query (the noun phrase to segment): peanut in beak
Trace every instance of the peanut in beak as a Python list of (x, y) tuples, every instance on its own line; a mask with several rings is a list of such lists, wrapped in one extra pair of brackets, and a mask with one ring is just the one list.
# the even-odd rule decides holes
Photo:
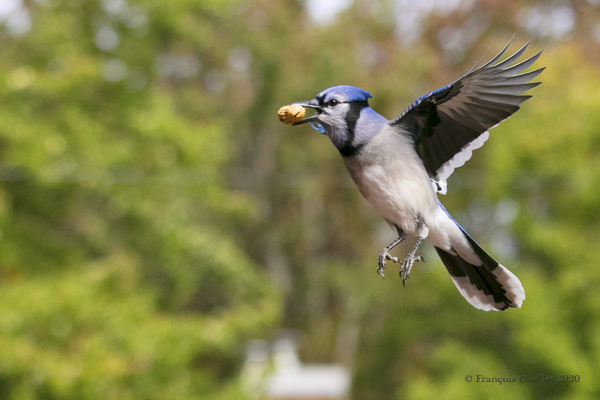
[(306, 112), (305, 108), (299, 105), (287, 105), (282, 107), (278, 111), (278, 116), (280, 121), (286, 124), (292, 124), (301, 120), (304, 118)]

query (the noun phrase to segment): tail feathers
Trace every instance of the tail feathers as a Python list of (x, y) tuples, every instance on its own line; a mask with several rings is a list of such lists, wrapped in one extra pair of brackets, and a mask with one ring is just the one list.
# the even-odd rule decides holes
[(482, 265), (473, 265), (462, 258), (457, 254), (453, 255), (442, 249), (436, 247), (437, 252), (450, 274), (455, 285), (461, 294), (470, 304), (479, 309), (486, 311), (492, 310), (497, 311), (505, 310), (510, 307), (520, 308), (525, 298), (525, 293), (521, 282), (515, 275), (492, 258), (461, 228), (466, 238), (481, 261)]

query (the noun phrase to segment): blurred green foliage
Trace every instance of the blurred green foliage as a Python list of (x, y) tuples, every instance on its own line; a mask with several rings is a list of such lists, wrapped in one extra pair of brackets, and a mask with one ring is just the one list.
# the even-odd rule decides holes
[[(600, 16), (591, 2), (571, 7), (577, 21), (566, 42), (521, 21), (547, 11), (547, 2), (457, 2), (456, 9), (426, 10), (413, 42), (404, 39), (405, 19), (393, 1), (355, 1), (330, 24), (320, 25), (311, 20), (303, 2), (254, 0), (188, 1), (52, 0), (16, 3), (29, 19), (20, 27), (5, 19), (0, 39), (0, 399), (247, 399), (239, 380), (247, 340), (273, 337), (278, 328), (295, 328), (301, 332), (301, 357), (305, 362), (338, 362), (353, 370), (353, 399), (495, 398), (500, 395), (526, 399), (594, 399), (600, 392), (595, 366), (600, 365), (599, 222), (600, 91), (599, 46), (589, 33)], [(274, 116), (279, 106), (310, 98), (329, 85), (352, 84), (375, 94), (370, 104), (389, 119), (399, 115), (414, 99), (459, 77), (491, 46), (494, 54), (516, 32), (516, 45), (535, 35), (531, 52), (546, 48), (538, 64), (547, 68), (522, 111), (493, 130), (489, 141), (449, 182), (450, 193), (441, 199), (452, 213), (497, 258), (520, 277), (528, 295), (522, 309), (493, 314), (475, 310), (461, 298), (431, 248), (423, 247), (427, 263), (418, 266), (404, 289), (391, 269), (384, 281), (375, 274), (375, 255), (393, 236), (352, 185), (331, 143), (310, 129), (285, 127)], [(579, 374), (579, 383), (520, 383), (521, 376)], [(477, 376), (517, 378), (515, 383), (477, 383)], [(450, 39), (463, 27), (470, 29), (459, 51)]]
[[(226, 399), (242, 397), (237, 383), (244, 341), (261, 334), (277, 320), (279, 311), (278, 295), (264, 274), (236, 243), (233, 227), (250, 219), (251, 199), (228, 190), (224, 168), (230, 159), (227, 116), (201, 111), (209, 101), (205, 93), (190, 91), (156, 72), (155, 63), (159, 52), (176, 52), (179, 41), (168, 36), (185, 35), (189, 48), (206, 48), (212, 41), (207, 35), (191, 38), (178, 31), (189, 14), (185, 4), (156, 4), (149, 12), (133, 5), (111, 10), (109, 2), (50, 2), (29, 7), (32, 25), (27, 35), (3, 38), (0, 89), (1, 192), (0, 291), (0, 397), (4, 399), (185, 398)], [(220, 12), (228, 4), (197, 5), (197, 14)], [(120, 42), (117, 50), (109, 55), (97, 48), (112, 37)], [(126, 19), (138, 12), (143, 24), (137, 25)], [(104, 28), (108, 39), (99, 36)]]

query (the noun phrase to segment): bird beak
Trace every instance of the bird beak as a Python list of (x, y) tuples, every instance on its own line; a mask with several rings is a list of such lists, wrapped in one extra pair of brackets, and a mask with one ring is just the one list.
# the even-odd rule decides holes
[(312, 108), (318, 111), (316, 113), (311, 116), (294, 123), (292, 126), (300, 125), (303, 124), (317, 121), (319, 116), (319, 112), (323, 109), (320, 107), (317, 99), (313, 99), (308, 101), (300, 102), (293, 103), (293, 105), (299, 105), (306, 108)]

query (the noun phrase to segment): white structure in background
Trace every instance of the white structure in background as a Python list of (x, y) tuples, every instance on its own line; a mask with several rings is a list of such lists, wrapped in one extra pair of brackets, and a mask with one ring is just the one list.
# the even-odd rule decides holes
[(324, 400), (329, 399), (342, 400), (348, 398), (350, 387), (350, 372), (344, 367), (337, 365), (302, 364), (298, 358), (295, 340), (287, 335), (275, 340), (271, 350), (271, 357), (269, 357), (269, 344), (265, 341), (253, 341), (248, 344), (246, 361), (242, 377), (248, 389), (257, 397), (267, 399), (287, 399), (304, 400), (315, 399)]

